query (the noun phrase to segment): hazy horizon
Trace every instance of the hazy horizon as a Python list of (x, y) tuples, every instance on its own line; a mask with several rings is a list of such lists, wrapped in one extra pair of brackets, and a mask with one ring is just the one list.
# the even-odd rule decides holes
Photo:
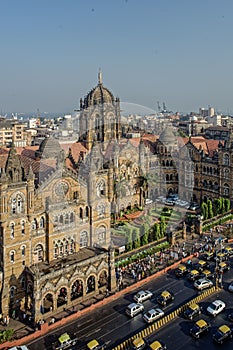
[(231, 88), (233, 73), (232, 65), (233, 49), (231, 42), (233, 27), (231, 16), (233, 8), (233, 2), (229, 0), (145, 0), (121, 0), (117, 1), (97, 0), (78, 1), (74, 0), (42, 0), (38, 2), (29, 0), (4, 0), (0, 2), (1, 19), (0, 23), (1, 33), (1, 68), (0, 113), (12, 112), (45, 111), (52, 113), (71, 113), (79, 107), (79, 102), (97, 83), (97, 75), (100, 67), (103, 73), (103, 84), (124, 103), (137, 104), (153, 110), (157, 110), (157, 101), (164, 102), (169, 110), (184, 112), (194, 111), (198, 112), (198, 108), (212, 106), (218, 111), (233, 114), (233, 102)]

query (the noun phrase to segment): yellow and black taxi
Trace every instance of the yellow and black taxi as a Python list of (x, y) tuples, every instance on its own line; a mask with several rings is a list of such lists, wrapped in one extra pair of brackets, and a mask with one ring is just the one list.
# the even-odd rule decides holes
[(173, 292), (168, 290), (166, 290), (162, 291), (159, 295), (158, 294), (157, 301), (160, 305), (165, 306), (172, 302), (174, 300), (174, 296)]
[(149, 345), (149, 349), (156, 350), (166, 350), (167, 348), (165, 344), (160, 341), (156, 340)]
[(215, 261), (216, 259), (218, 263), (219, 262), (227, 260), (228, 257), (227, 256), (225, 253), (226, 252), (221, 251), (223, 252), (219, 251), (221, 252), (217, 252), (216, 254)]
[(220, 262), (218, 265), (219, 272), (222, 273), (226, 272), (230, 270), (230, 264), (228, 262), (224, 261), (225, 262)]
[(95, 339), (91, 340), (91, 341), (87, 343), (87, 349), (90, 350), (102, 350), (106, 349), (106, 344), (100, 341), (98, 341)]
[(61, 334), (55, 343), (52, 343), (52, 349), (55, 350), (66, 349), (76, 345), (76, 344), (78, 340), (77, 338), (71, 338), (69, 334), (66, 332), (62, 334)]
[(199, 260), (195, 266), (196, 270), (199, 270), (197, 271), (201, 272), (205, 269), (209, 268), (209, 262), (208, 262), (204, 260)]
[(190, 320), (191, 320), (197, 316), (199, 316), (201, 314), (202, 308), (198, 305), (199, 304), (194, 303), (190, 304), (184, 312), (184, 317)]
[(191, 270), (187, 277), (189, 279), (187, 280), (194, 281), (200, 278), (200, 272), (198, 270), (194, 269), (195, 270)]
[(204, 269), (201, 274), (201, 278), (209, 279), (213, 279), (214, 278), (214, 274), (211, 270), (207, 269)]
[(135, 338), (132, 342), (131, 350), (132, 349), (133, 350), (140, 350), (145, 348), (146, 347), (146, 343), (144, 339), (140, 337)]
[(227, 246), (226, 248), (225, 246), (224, 253), (225, 253), (227, 257), (232, 257), (233, 255), (233, 248), (231, 246)]
[(193, 337), (198, 338), (209, 331), (210, 327), (210, 324), (206, 321), (203, 319), (199, 319), (190, 330), (190, 333)]
[(214, 251), (205, 251), (207, 252), (203, 253), (202, 258), (203, 260), (208, 261), (213, 261), (215, 256), (215, 255)]
[(176, 278), (177, 277), (179, 278), (184, 276), (187, 274), (188, 274), (189, 270), (184, 264), (180, 264), (175, 271)]
[(231, 338), (232, 338), (233, 334), (232, 329), (233, 328), (225, 324), (222, 324), (213, 335), (213, 338), (217, 343), (222, 344), (227, 340)]

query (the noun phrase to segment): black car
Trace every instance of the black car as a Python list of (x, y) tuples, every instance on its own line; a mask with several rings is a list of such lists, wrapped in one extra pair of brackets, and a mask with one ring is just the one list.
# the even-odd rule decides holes
[(189, 273), (189, 269), (183, 264), (180, 264), (175, 271), (176, 278), (177, 277), (179, 278), (184, 276)]
[(230, 313), (228, 316), (229, 321), (233, 322), (233, 313)]
[(190, 330), (190, 333), (193, 337), (198, 338), (209, 331), (210, 327), (210, 324), (206, 321), (203, 319), (199, 319)]
[(160, 293), (161, 294), (157, 297), (157, 301), (160, 305), (165, 306), (170, 303), (174, 300), (174, 296), (173, 292), (166, 290), (164, 290), (164, 291)]
[(198, 304), (194, 303), (192, 304), (190, 304), (186, 310), (184, 312), (184, 317), (191, 320), (195, 317), (201, 314), (202, 309)]
[(202, 255), (202, 259), (206, 261), (214, 261), (215, 255), (215, 253), (213, 252), (206, 252)]
[(226, 272), (230, 270), (230, 266), (229, 262), (223, 261), (225, 262), (220, 262), (218, 265), (219, 272), (223, 272), (222, 273)]
[(213, 335), (213, 340), (220, 344), (224, 344), (222, 343), (231, 338), (232, 338), (233, 334), (232, 330), (228, 325), (224, 324), (225, 325), (220, 326), (217, 330)]

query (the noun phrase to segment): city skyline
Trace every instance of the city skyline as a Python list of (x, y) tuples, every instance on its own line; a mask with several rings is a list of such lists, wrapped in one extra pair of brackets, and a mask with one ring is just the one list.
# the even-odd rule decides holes
[(213, 106), (217, 110), (232, 114), (233, 108), (231, 92), (232, 69), (231, 64), (233, 52), (230, 42), (233, 29), (230, 15), (233, 9), (233, 4), (229, 0), (220, 1), (216, 0), (196, 1), (135, 1), (125, 0), (115, 2), (101, 1), (41, 1), (37, 3), (25, 0), (19, 1), (1, 1), (0, 8), (2, 15), (0, 26), (2, 35), (1, 41), (2, 61), (1, 69), (0, 108), (2, 114), (10, 111), (20, 112), (41, 111), (70, 113), (79, 107), (79, 99), (87, 94), (97, 83), (97, 74), (100, 67), (103, 73), (103, 83), (108, 88), (126, 104), (137, 104), (152, 110), (157, 110), (157, 101), (165, 102), (169, 110), (184, 112), (197, 111), (199, 107)]

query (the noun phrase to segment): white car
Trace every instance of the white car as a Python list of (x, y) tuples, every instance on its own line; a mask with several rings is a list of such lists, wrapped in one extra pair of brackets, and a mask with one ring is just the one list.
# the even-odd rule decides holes
[(138, 303), (141, 303), (147, 300), (152, 298), (153, 294), (148, 290), (142, 290), (138, 292), (138, 293), (134, 295), (133, 300)]
[(228, 291), (231, 292), (233, 292), (233, 281), (229, 284), (228, 289)]
[(125, 311), (128, 316), (133, 317), (140, 313), (144, 310), (144, 306), (142, 304), (138, 303), (131, 303), (131, 304), (127, 306)]
[(206, 279), (202, 278), (204, 279), (199, 279), (194, 282), (194, 287), (199, 290), (202, 290), (213, 286), (213, 282), (210, 280)]
[(143, 319), (148, 323), (151, 323), (164, 316), (164, 311), (159, 308), (155, 308), (157, 309), (151, 309), (148, 311), (143, 315)]
[(222, 301), (220, 300), (216, 300), (212, 302), (207, 308), (207, 313), (215, 317), (216, 316), (220, 313), (226, 308), (226, 304)]

